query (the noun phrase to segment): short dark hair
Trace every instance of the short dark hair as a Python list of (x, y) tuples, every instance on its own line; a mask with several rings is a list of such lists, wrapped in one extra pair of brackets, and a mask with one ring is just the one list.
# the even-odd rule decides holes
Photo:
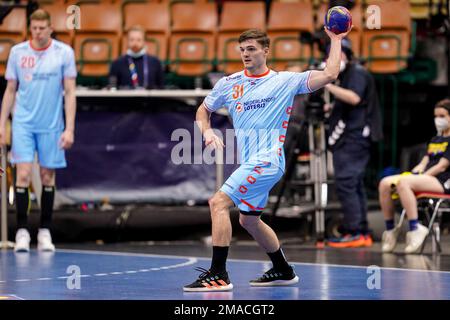
[(241, 43), (248, 40), (255, 40), (264, 48), (269, 48), (270, 44), (270, 40), (266, 32), (263, 31), (258, 29), (250, 29), (248, 30), (243, 32), (239, 37), (239, 38), (238, 42)]
[(435, 108), (442, 108), (447, 110), (450, 115), (450, 99), (446, 98), (446, 99), (441, 100), (436, 103)]
[(51, 25), (51, 21), (50, 14), (46, 11), (43, 9), (37, 9), (37, 10), (33, 12), (30, 16), (30, 21), (35, 20), (42, 21), (47, 20), (49, 25)]

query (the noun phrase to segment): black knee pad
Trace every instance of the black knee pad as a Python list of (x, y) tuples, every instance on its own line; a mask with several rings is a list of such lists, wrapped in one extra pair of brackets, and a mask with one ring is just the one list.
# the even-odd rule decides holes
[(244, 211), (240, 210), (240, 213), (246, 216), (260, 216), (262, 215), (262, 211)]

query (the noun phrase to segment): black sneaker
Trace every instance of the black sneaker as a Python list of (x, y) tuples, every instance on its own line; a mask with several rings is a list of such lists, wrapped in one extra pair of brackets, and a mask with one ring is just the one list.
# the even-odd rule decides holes
[(249, 282), (251, 286), (282, 286), (295, 284), (299, 282), (298, 276), (296, 275), (292, 266), (287, 269), (282, 271), (272, 268), (266, 272), (260, 278), (253, 280)]
[(202, 272), (197, 280), (190, 284), (183, 287), (184, 292), (199, 292), (222, 291), (228, 291), (233, 289), (233, 285), (230, 281), (228, 275), (226, 271), (219, 273), (213, 273), (209, 270), (199, 267), (198, 266), (195, 270)]

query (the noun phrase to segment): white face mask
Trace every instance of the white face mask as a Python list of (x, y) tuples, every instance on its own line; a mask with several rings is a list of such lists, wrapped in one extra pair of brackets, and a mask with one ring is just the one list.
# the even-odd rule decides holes
[(443, 132), (444, 131), (449, 128), (449, 123), (446, 118), (436, 117), (435, 116), (435, 120), (434, 118), (436, 128), (439, 134)]
[(135, 52), (130, 49), (127, 50), (127, 55), (131, 56), (133, 58), (137, 58), (141, 57), (146, 54), (146, 47), (145, 47), (140, 50), (141, 51)]

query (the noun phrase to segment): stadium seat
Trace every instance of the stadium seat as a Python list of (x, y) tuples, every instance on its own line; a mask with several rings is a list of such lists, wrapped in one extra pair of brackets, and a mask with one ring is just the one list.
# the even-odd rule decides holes
[(268, 34), (271, 40), (271, 47), (269, 59), (271, 68), (275, 70), (286, 70), (287, 66), (293, 63), (300, 64), (302, 68), (306, 67), (309, 63), (311, 56), (311, 48), (309, 44), (300, 43), (299, 39), (301, 31), (314, 32), (313, 21), (313, 15), (312, 4), (305, 2), (298, 2), (294, 3), (284, 2), (274, 2), (271, 6), (267, 29)]
[(172, 22), (170, 41), (170, 70), (179, 75), (192, 76), (200, 76), (212, 71), (216, 48), (215, 44), (217, 24), (218, 20), (217, 13), (217, 6), (213, 3), (181, 3), (176, 3), (171, 6)]
[(123, 5), (124, 33), (122, 40), (122, 53), (125, 53), (127, 46), (126, 32), (131, 27), (135, 25), (140, 25), (146, 31), (146, 42), (148, 53), (156, 56), (164, 63), (166, 63), (167, 57), (167, 46), (170, 29), (170, 16), (167, 3), (143, 3), (129, 1)]
[(121, 20), (120, 7), (116, 4), (102, 2), (98, 3), (85, 2), (80, 4), (80, 9), (82, 13), (81, 28), (75, 31), (74, 40), (74, 48), (80, 75), (85, 76), (107, 76), (109, 72), (109, 67), (111, 62), (118, 57), (122, 23)]
[(218, 49), (217, 53), (218, 63), (218, 70), (223, 72), (226, 74), (231, 74), (239, 71), (243, 69), (240, 54), (238, 39), (240, 34), (247, 29), (255, 28), (260, 29), (265, 31), (265, 3), (260, 1), (248, 2), (235, 1), (231, 2), (225, 2), (223, 5), (219, 27), (218, 40)]
[(26, 37), (27, 29), (27, 25), (26, 12), (24, 8), (14, 8), (5, 18), (0, 26), (0, 75), (2, 76), (5, 74), (7, 61), (11, 47), (20, 42), (24, 41)]
[(53, 4), (47, 3), (41, 4), (40, 7), (45, 10), (50, 14), (52, 27), (54, 31), (57, 40), (64, 42), (72, 47), (73, 42), (73, 38), (74, 30), (68, 29), (66, 25), (67, 19), (69, 15), (66, 11), (68, 6), (65, 6), (63, 2), (65, 0), (61, 0), (59, 3), (55, 1)]
[(379, 6), (381, 15), (381, 29), (368, 29), (366, 24), (362, 37), (362, 55), (367, 61), (367, 66), (370, 71), (376, 73), (397, 73), (406, 68), (410, 45), (411, 28), (410, 5), (409, 1), (405, 0), (398, 0), (394, 1), (368, 1), (368, 5), (374, 4)]

